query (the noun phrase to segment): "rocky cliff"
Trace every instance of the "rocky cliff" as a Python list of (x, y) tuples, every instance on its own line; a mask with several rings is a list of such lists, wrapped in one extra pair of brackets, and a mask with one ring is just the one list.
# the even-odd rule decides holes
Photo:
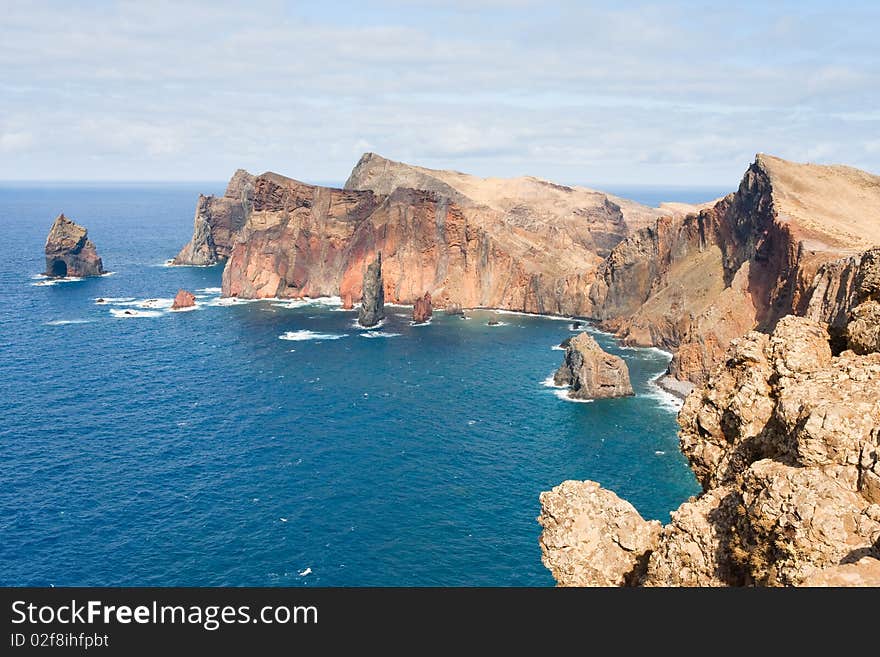
[(385, 317), (384, 310), (384, 286), (382, 272), (382, 257), (381, 252), (377, 254), (376, 260), (368, 265), (363, 277), (362, 292), (362, 301), (358, 313), (358, 321), (361, 326), (372, 327), (378, 324)]
[(590, 291), (596, 317), (629, 344), (658, 346), (676, 352), (669, 371), (678, 378), (701, 384), (733, 339), (752, 329), (771, 331), (780, 317), (793, 312), (840, 326), (854, 305), (849, 295), (863, 250), (880, 243), (880, 178), (849, 167), (799, 164), (760, 154), (745, 174), (737, 191), (696, 213), (680, 217), (664, 217), (621, 242), (609, 255)]
[(560, 585), (724, 586), (729, 585), (877, 585), (880, 564), (880, 353), (832, 355), (831, 338), (824, 325), (802, 317), (786, 316), (769, 335), (754, 331), (734, 341), (705, 386), (688, 396), (679, 418), (681, 446), (705, 492), (681, 505), (662, 529), (644, 520), (622, 500), (593, 482), (567, 482), (541, 495), (542, 555)]
[(628, 369), (623, 359), (604, 351), (589, 333), (582, 332), (567, 340), (564, 361), (553, 377), (556, 386), (568, 386), (568, 396), (574, 399), (603, 399), (630, 396), (634, 394), (629, 377)]
[(492, 307), (530, 312), (592, 315), (593, 307), (588, 291), (604, 258), (625, 236), (657, 219), (664, 212), (585, 188), (562, 186), (535, 178), (483, 179), (455, 172), (427, 170), (367, 154), (360, 160), (344, 189), (312, 186), (270, 172), (256, 177), (238, 171), (223, 198), (201, 197), (197, 206), (193, 238), (174, 261), (180, 264), (210, 264), (229, 256), (223, 279), (224, 295), (254, 298), (339, 295), (352, 304), (360, 299), (362, 272), (381, 250), (387, 301), (410, 304), (429, 291), (436, 306), (443, 307), (452, 300), (465, 307)]
[(171, 262), (175, 265), (200, 266), (214, 265), (226, 259), (230, 254), (234, 237), (243, 226), (251, 209), (251, 200), (255, 177), (244, 170), (238, 169), (228, 183), (224, 196), (220, 197), (200, 195), (197, 202), (194, 220), (193, 237)]
[(96, 248), (87, 235), (87, 229), (70, 220), (62, 213), (55, 219), (47, 237), (45, 247), (46, 275), (50, 277), (81, 277), (98, 276), (104, 273), (102, 259), (98, 256)]

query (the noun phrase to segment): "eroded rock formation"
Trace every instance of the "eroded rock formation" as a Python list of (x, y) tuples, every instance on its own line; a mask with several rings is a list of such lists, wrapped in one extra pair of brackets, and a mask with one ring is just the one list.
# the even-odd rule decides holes
[(362, 300), (358, 315), (358, 321), (361, 326), (372, 327), (378, 324), (385, 317), (384, 310), (384, 285), (382, 273), (382, 257), (381, 252), (376, 255), (376, 260), (369, 264), (363, 277), (362, 294)]
[(388, 302), (412, 303), (430, 289), (435, 307), (447, 307), (451, 301), (467, 307), (489, 307), (543, 313), (591, 315), (592, 307), (588, 290), (604, 257), (625, 237), (660, 216), (664, 212), (585, 188), (561, 186), (534, 178), (482, 179), (455, 172), (422, 169), (368, 154), (359, 162), (344, 190), (308, 185), (270, 172), (253, 178), (237, 174), (223, 198), (203, 197), (198, 203), (193, 238), (174, 262), (182, 264), (211, 264), (229, 255), (223, 278), (223, 295), (251, 298), (338, 295), (355, 303), (361, 298), (361, 278), (368, 259), (381, 250)]
[(244, 225), (251, 209), (253, 189), (255, 177), (244, 170), (238, 169), (229, 181), (224, 196), (220, 197), (199, 195), (195, 212), (193, 236), (190, 241), (173, 260), (171, 264), (193, 266), (209, 266), (225, 260), (230, 254), (234, 237)]
[(64, 277), (81, 277), (98, 276), (105, 273), (102, 261), (98, 255), (95, 246), (87, 237), (87, 229), (73, 222), (62, 213), (55, 220), (49, 232), (45, 246), (46, 269), (45, 275), (53, 278)]
[[(770, 335), (753, 332), (735, 341), (705, 386), (688, 396), (679, 418), (681, 447), (706, 492), (682, 504), (658, 534), (651, 523), (628, 516), (627, 526), (641, 542), (622, 559), (619, 539), (597, 543), (593, 537), (620, 535), (620, 524), (613, 520), (622, 500), (589, 482), (566, 482), (567, 498), (561, 501), (551, 493), (543, 493), (541, 523), (548, 537), (541, 542), (544, 561), (562, 585), (629, 583), (650, 586), (787, 585), (839, 585), (876, 583), (880, 564), (880, 354), (858, 355), (849, 350), (833, 357), (826, 326), (801, 317), (783, 317)], [(585, 562), (609, 564), (600, 578), (583, 576)], [(560, 524), (571, 529), (563, 542), (556, 540)]]
[(574, 399), (600, 399), (630, 396), (634, 394), (630, 381), (627, 365), (620, 357), (606, 353), (588, 333), (582, 332), (571, 338), (565, 344), (566, 351), (563, 363), (554, 375), (554, 383), (559, 386), (569, 386), (568, 396)]
[(698, 212), (681, 218), (665, 217), (621, 242), (608, 257), (590, 293), (598, 318), (628, 344), (658, 346), (676, 353), (669, 370), (677, 378), (700, 384), (722, 357), (731, 341), (752, 329), (771, 331), (780, 317), (789, 314), (805, 315), (840, 328), (856, 303), (853, 297), (860, 271), (876, 267), (877, 256), (862, 264), (863, 255), (850, 255), (880, 243), (880, 178), (850, 167), (798, 164), (760, 154), (745, 174), (737, 192)]
[(431, 293), (426, 292), (423, 297), (417, 298), (414, 304), (413, 313), (413, 322), (418, 324), (427, 322), (431, 318), (433, 313)]
[(188, 308), (196, 307), (196, 297), (190, 292), (181, 288), (177, 293), (170, 310), (178, 310)]

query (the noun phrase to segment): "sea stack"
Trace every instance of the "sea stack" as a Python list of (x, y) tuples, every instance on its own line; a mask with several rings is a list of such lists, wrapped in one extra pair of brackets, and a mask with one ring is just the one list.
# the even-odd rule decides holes
[(430, 293), (426, 292), (424, 296), (416, 299), (413, 310), (413, 322), (417, 324), (425, 323), (431, 319), (432, 315), (432, 301)]
[(180, 310), (195, 307), (196, 305), (196, 298), (192, 293), (181, 288), (177, 293), (170, 310)]
[(379, 252), (375, 261), (368, 266), (363, 279), (361, 306), (359, 310), (358, 321), (361, 326), (369, 328), (374, 326), (384, 319), (384, 288), (381, 265), (381, 252)]
[(464, 312), (461, 304), (453, 301), (448, 301), (443, 311), (447, 314), (451, 316), (456, 315), (464, 318)]
[(45, 247), (46, 268), (45, 275), (54, 278), (99, 276), (105, 273), (101, 259), (98, 255), (95, 246), (87, 237), (87, 229), (73, 222), (62, 213), (55, 220), (49, 232)]
[(554, 383), (560, 386), (569, 386), (568, 396), (573, 399), (600, 399), (621, 397), (634, 395), (626, 364), (621, 358), (605, 352), (588, 333), (580, 333), (572, 338), (566, 347), (565, 360), (555, 374)]

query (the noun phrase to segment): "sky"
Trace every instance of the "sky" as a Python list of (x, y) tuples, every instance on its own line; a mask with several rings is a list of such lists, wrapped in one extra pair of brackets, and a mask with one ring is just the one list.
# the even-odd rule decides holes
[(239, 167), (258, 173), (270, 170), (311, 182), (343, 182), (363, 151), (428, 167), (455, 169), (483, 176), (535, 175), (568, 184), (715, 186), (733, 189), (758, 151), (800, 161), (848, 164), (880, 173), (880, 3), (874, 2), (567, 2), (512, 0), (310, 2), (149, 0), (76, 2), (45, 0), (0, 0), (0, 180), (224, 181)]

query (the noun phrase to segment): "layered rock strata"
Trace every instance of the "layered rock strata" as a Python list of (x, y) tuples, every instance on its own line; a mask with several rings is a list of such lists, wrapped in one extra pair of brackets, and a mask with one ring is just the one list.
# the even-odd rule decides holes
[(55, 220), (48, 234), (45, 246), (45, 258), (46, 266), (45, 275), (53, 278), (68, 277), (82, 277), (99, 276), (105, 273), (102, 260), (98, 255), (95, 245), (88, 238), (87, 229), (70, 220), (62, 213)]
[(193, 236), (172, 261), (173, 265), (200, 266), (210, 266), (225, 260), (230, 254), (234, 238), (244, 225), (252, 207), (252, 198), (255, 176), (239, 168), (231, 178), (222, 197), (199, 195), (195, 211)]
[(634, 394), (629, 377), (628, 369), (623, 359), (604, 351), (588, 333), (582, 332), (568, 340), (565, 344), (566, 351), (563, 363), (554, 375), (554, 383), (558, 386), (568, 386), (568, 396), (574, 399), (602, 399), (629, 396)]
[[(621, 541), (620, 499), (592, 482), (568, 482), (542, 496), (542, 559), (561, 585), (723, 586), (728, 585), (871, 585), (880, 569), (880, 353), (833, 355), (826, 326), (798, 316), (782, 318), (770, 335), (753, 331), (732, 343), (722, 362), (702, 388), (689, 395), (679, 417), (681, 446), (705, 492), (683, 504), (671, 514), (671, 522), (657, 532), (653, 523), (627, 516), (626, 526), (633, 535)], [(600, 577), (592, 572), (596, 562), (604, 565)], [(639, 546), (621, 554), (621, 545)]]
[(738, 190), (699, 212), (682, 217), (665, 217), (621, 242), (607, 258), (590, 292), (597, 318), (630, 345), (658, 346), (676, 353), (669, 370), (674, 377), (700, 384), (722, 357), (731, 340), (753, 329), (771, 331), (780, 317), (789, 314), (803, 315), (841, 327), (855, 303), (850, 294), (862, 259), (861, 252), (880, 242), (880, 178), (850, 167), (798, 164), (760, 154), (744, 175)]
[(556, 185), (536, 178), (482, 179), (464, 174), (413, 167), (368, 154), (363, 157), (343, 190), (309, 185), (270, 172), (256, 177), (236, 173), (224, 198), (202, 197), (197, 208), (193, 238), (174, 262), (192, 264), (212, 264), (229, 255), (223, 277), (223, 295), (253, 298), (338, 295), (353, 304), (361, 298), (361, 277), (367, 262), (381, 250), (387, 300), (396, 303), (413, 303), (428, 290), (436, 308), (452, 302), (468, 307), (492, 307), (536, 313), (592, 314), (588, 290), (604, 257), (626, 236), (657, 219), (663, 212), (585, 188)]
[(362, 295), (362, 301), (358, 313), (358, 323), (364, 327), (373, 327), (384, 319), (384, 284), (382, 274), (382, 256), (379, 252), (375, 261), (368, 266), (363, 276)]

